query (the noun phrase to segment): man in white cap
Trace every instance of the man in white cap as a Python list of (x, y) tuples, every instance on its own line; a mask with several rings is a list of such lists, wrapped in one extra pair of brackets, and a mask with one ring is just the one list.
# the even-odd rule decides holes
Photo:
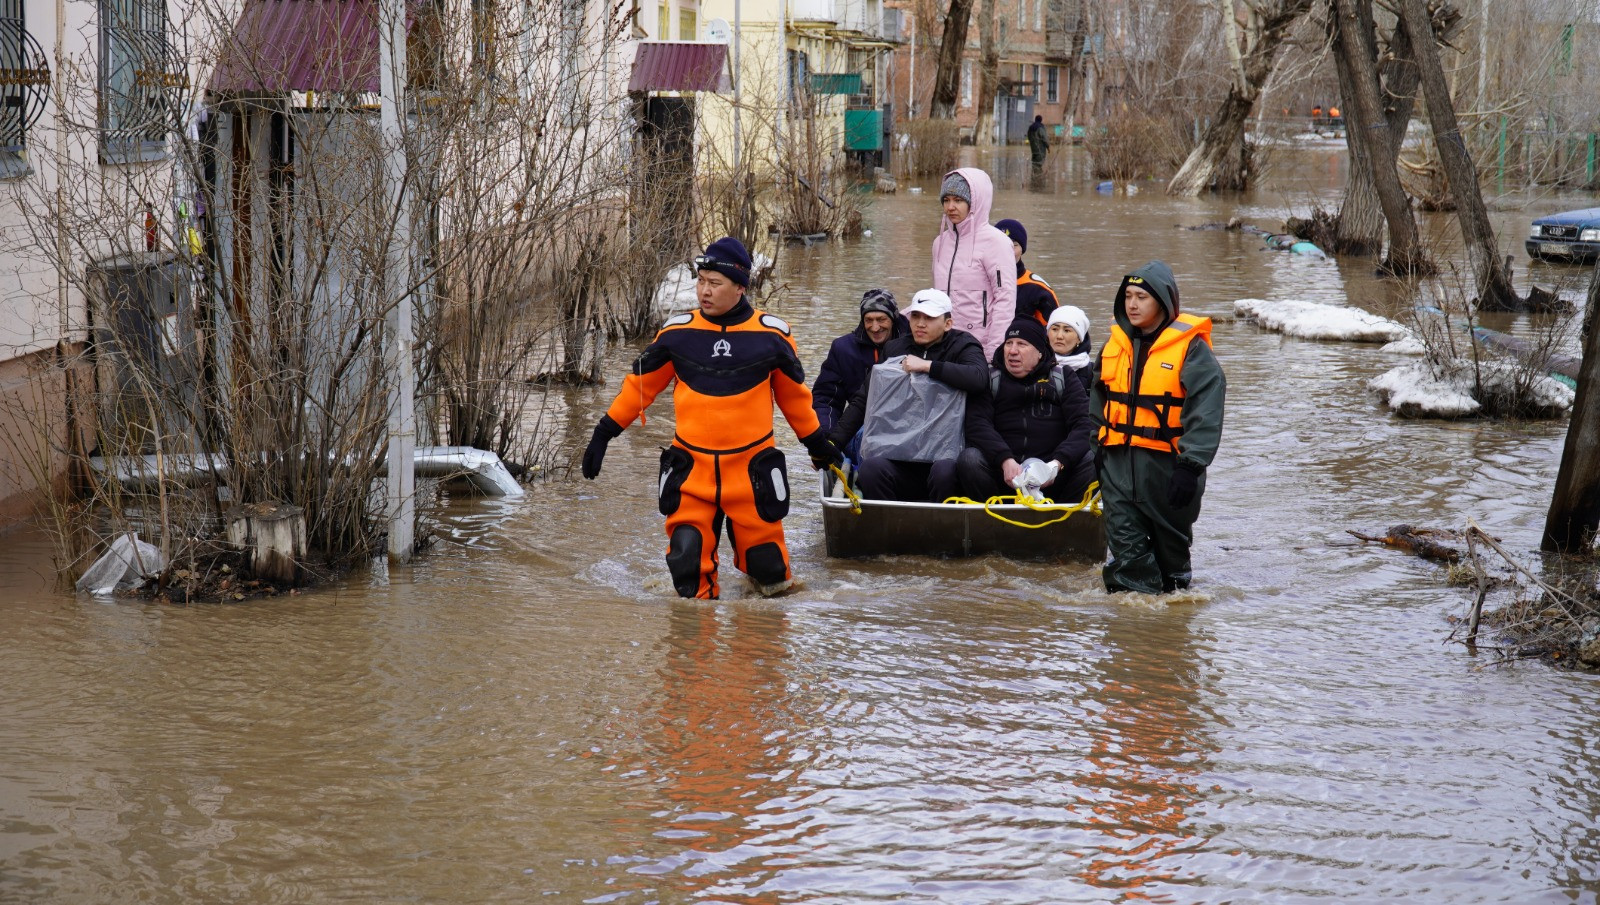
[[(918, 291), (905, 311), (912, 333), (892, 340), (883, 348), (885, 361), (903, 355), (901, 366), (907, 373), (921, 373), (969, 395), (968, 412), (972, 411), (975, 397), (980, 402), (989, 389), (988, 363), (981, 344), (972, 334), (951, 327), (952, 302), (947, 294), (935, 288)], [(929, 479), (932, 462), (913, 462), (868, 455), (859, 465), (856, 484), (867, 499), (941, 502), (956, 491), (953, 487), (931, 487)], [(871, 380), (867, 381), (855, 392), (829, 435), (839, 447), (849, 442), (864, 423)]]

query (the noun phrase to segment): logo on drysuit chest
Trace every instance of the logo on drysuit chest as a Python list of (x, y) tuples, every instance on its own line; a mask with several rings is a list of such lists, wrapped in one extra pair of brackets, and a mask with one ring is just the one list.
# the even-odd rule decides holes
[(712, 348), (712, 357), (732, 357), (731, 350), (731, 343), (725, 339), (719, 339), (714, 344)]

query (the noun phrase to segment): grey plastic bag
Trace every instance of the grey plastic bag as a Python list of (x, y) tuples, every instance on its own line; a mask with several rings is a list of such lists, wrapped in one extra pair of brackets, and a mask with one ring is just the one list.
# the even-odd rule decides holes
[(966, 405), (966, 394), (924, 374), (908, 374), (901, 366), (903, 356), (897, 356), (871, 368), (861, 453), (863, 457), (885, 457), (899, 461), (928, 462), (957, 458), (964, 445), (963, 423)]

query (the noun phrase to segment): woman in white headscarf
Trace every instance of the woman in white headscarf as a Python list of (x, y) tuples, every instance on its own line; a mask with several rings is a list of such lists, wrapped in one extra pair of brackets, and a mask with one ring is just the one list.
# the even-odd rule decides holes
[(1047, 323), (1047, 331), (1050, 344), (1057, 357), (1057, 367), (1075, 374), (1087, 390), (1092, 378), (1092, 345), (1089, 334), (1089, 319), (1081, 309), (1071, 305), (1060, 305), (1052, 312)]

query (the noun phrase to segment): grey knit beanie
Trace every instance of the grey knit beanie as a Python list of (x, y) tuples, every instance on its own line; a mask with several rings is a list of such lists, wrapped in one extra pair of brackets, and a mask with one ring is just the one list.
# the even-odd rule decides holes
[(972, 200), (970, 186), (964, 177), (956, 172), (950, 172), (945, 178), (941, 186), (940, 195), (941, 202), (946, 196), (953, 196), (960, 199), (970, 205)]

